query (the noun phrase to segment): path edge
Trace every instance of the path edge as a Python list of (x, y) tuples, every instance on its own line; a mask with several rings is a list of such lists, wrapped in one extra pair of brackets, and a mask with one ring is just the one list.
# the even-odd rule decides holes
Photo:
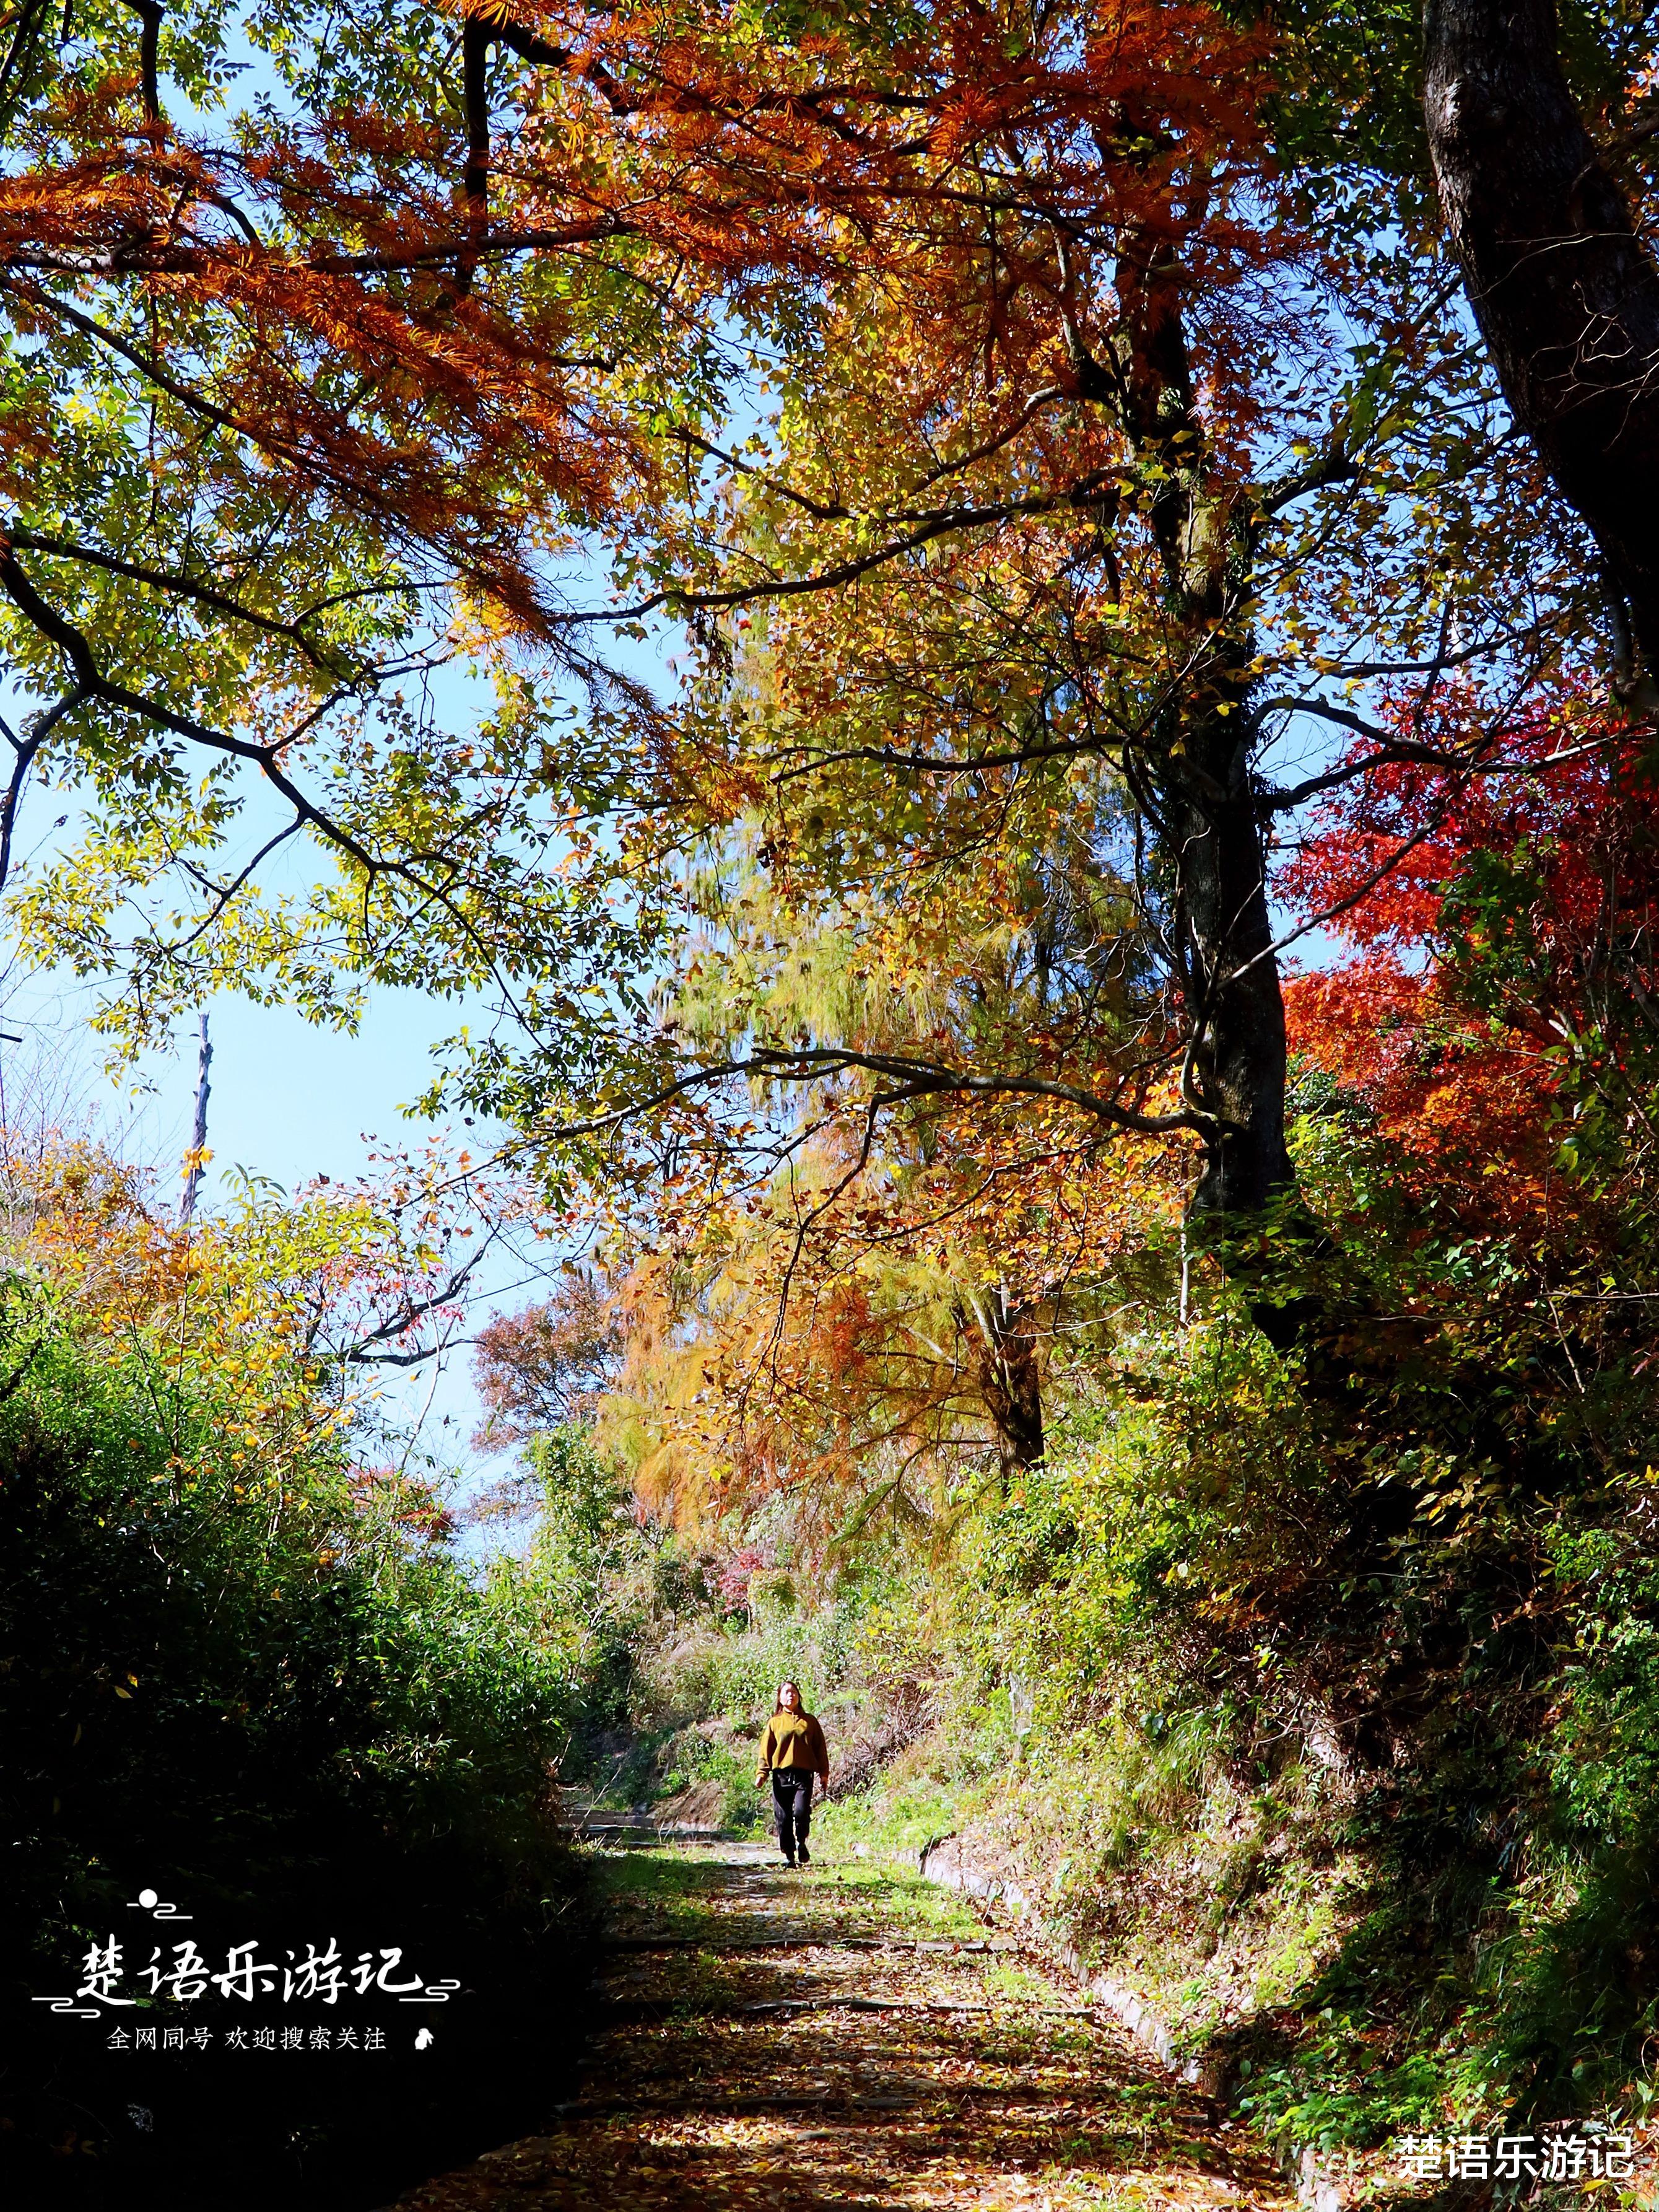
[[(1178, 2059), (1173, 2033), (1154, 2008), (1138, 1992), (1111, 1977), (1091, 1970), (1062, 1926), (1040, 1916), (1029, 1893), (1016, 1881), (978, 1866), (963, 1850), (960, 1836), (953, 1833), (930, 1839), (919, 1851), (916, 1865), (921, 1878), (974, 1899), (993, 1911), (1000, 1909), (1019, 1920), (1075, 1984), (1097, 2001), (1168, 2072), (1184, 2083), (1199, 2085), (1203, 2073), (1203, 2053)], [(1347, 2201), (1335, 2180), (1323, 2169), (1317, 2147), (1282, 2137), (1269, 2138), (1305, 2212), (1347, 2212)]]

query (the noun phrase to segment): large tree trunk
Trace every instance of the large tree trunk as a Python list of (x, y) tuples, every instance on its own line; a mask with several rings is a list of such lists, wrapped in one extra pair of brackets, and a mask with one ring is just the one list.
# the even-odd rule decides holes
[(1250, 719), (1241, 696), (1236, 712), (1222, 720), (1212, 712), (1190, 718), (1184, 744), (1167, 766), (1169, 808), (1178, 844), (1182, 939), (1189, 1009), (1199, 1031), (1192, 1069), (1200, 1099), (1218, 1121), (1193, 1201), (1196, 1213), (1224, 1217), (1257, 1214), (1294, 1181), (1285, 1139), (1286, 1029), (1281, 975), (1273, 946), (1263, 842), (1249, 778)]
[(1160, 558), (1178, 663), (1185, 670), (1146, 747), (1135, 749), (1127, 764), (1140, 804), (1157, 824), (1172, 880), (1173, 933), (1188, 1018), (1194, 1029), (1190, 1080), (1202, 1105), (1217, 1118), (1193, 1205), (1197, 1214), (1225, 1218), (1256, 1215), (1293, 1182), (1284, 1134), (1286, 1032), (1281, 975), (1273, 945), (1263, 836), (1250, 776), (1252, 651), (1247, 599), (1254, 546), (1247, 515), (1211, 463), (1194, 389), (1182, 315), (1186, 279), (1166, 229), (1153, 226), (1125, 240), (1117, 261), (1128, 424), (1140, 453), (1156, 465), (1149, 518)]
[(1477, 317), (1509, 404), (1563, 494), (1595, 533), (1651, 675), (1659, 671), (1659, 270), (1635, 234), (1626, 201), (1601, 162), (1571, 95), (1559, 62), (1553, 0), (1426, 0), (1425, 117), (1441, 202)]
[(1045, 1451), (1039, 1362), (1034, 1310), (1009, 1309), (1000, 1288), (991, 1287), (959, 1302), (957, 1313), (978, 1394), (992, 1427), (1003, 1480), (1042, 1463)]

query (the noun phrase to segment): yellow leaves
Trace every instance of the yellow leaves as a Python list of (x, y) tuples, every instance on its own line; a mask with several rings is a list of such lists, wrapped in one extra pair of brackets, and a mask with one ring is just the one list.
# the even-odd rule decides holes
[(533, 633), (523, 611), (468, 585), (460, 585), (453, 591), (447, 635), (457, 650), (487, 663), (500, 655), (503, 648), (524, 641)]
[[(13, 1231), (9, 1258), (18, 1273), (39, 1284), (76, 1339), (108, 1363), (141, 1362), (164, 1404), (188, 1409), (164, 1471), (148, 1470), (146, 1480), (160, 1486), (211, 1484), (225, 1500), (313, 1526), (326, 1510), (315, 1487), (343, 1480), (345, 1437), (373, 1387), (370, 1371), (351, 1368), (342, 1357), (364, 1333), (432, 1297), (455, 1249), (445, 1237), (477, 1195), (476, 1180), (462, 1170), (458, 1200), (441, 1200), (447, 1170), (436, 1162), (397, 1178), (406, 1207), (387, 1203), (368, 1186), (332, 1186), (289, 1202), (278, 1194), (250, 1193), (245, 1205), (179, 1226), (170, 1207), (153, 1209), (139, 1177), (87, 1149), (38, 1159), (0, 1158)], [(118, 1443), (137, 1461), (157, 1440), (118, 1433)], [(438, 1234), (406, 1226), (405, 1209), (430, 1218)]]
[[(1000, 1340), (989, 1314), (1020, 1316), (1040, 1364), (1094, 1315), (1116, 1261), (1179, 1208), (1180, 1153), (1133, 1139), (1109, 1147), (1081, 1142), (1075, 1109), (1057, 1102), (1020, 1102), (1004, 1115), (967, 1102), (942, 1110), (925, 1158), (895, 1134), (860, 1164), (855, 1134), (825, 1130), (772, 1185), (663, 1207), (656, 1251), (637, 1267), (624, 1292), (630, 1349), (621, 1383), (601, 1402), (601, 1429), (653, 1506), (696, 1520), (785, 1487), (833, 1527), (845, 1521), (848, 1490), (888, 1481), (890, 1455), (902, 1455), (925, 1494), (929, 1468), (992, 1442), (985, 1347)], [(913, 1511), (902, 1482), (890, 1494), (894, 1511)]]

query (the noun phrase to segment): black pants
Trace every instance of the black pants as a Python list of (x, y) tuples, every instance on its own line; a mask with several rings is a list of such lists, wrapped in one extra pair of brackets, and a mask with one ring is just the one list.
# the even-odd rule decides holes
[(806, 1845), (810, 1826), (810, 1808), (814, 1776), (811, 1769), (773, 1768), (772, 1774), (774, 1809), (780, 1846), (786, 1856), (794, 1859), (798, 1847)]

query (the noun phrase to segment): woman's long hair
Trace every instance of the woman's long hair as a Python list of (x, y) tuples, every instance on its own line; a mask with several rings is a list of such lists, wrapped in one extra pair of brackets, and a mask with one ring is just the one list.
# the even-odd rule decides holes
[(799, 1683), (791, 1678), (786, 1678), (778, 1685), (774, 1708), (774, 1715), (788, 1709), (783, 1705), (782, 1692), (786, 1687), (794, 1688), (797, 1703), (792, 1710), (800, 1716), (806, 1717), (807, 1711)]

